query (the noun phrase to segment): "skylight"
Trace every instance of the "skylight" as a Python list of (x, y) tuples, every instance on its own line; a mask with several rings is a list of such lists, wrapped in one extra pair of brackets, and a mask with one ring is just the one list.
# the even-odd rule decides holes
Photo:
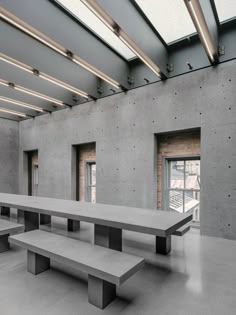
[[(179, 39), (190, 35), (197, 32), (193, 24), (183, 0), (135, 0), (143, 12), (165, 41), (168, 44)], [(230, 0), (235, 2), (236, 0)]]
[(137, 56), (119, 39), (119, 38), (100, 21), (80, 0), (56, 0), (58, 3), (73, 15), (91, 30), (95, 33), (101, 38), (110, 46), (115, 50), (121, 55), (128, 60)]
[(220, 22), (223, 22), (230, 19), (235, 18), (236, 18), (236, 0), (215, 0), (215, 3), (216, 7)]

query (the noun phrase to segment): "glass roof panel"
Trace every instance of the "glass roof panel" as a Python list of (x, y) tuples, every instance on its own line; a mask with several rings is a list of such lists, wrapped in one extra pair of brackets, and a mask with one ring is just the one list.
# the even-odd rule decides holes
[(232, 18), (236, 18), (236, 0), (215, 0), (215, 3), (216, 7), (220, 22), (223, 22), (227, 20)]
[(79, 20), (87, 27), (93, 32), (97, 34), (101, 38), (110, 46), (114, 49), (121, 55), (128, 60), (137, 56), (118, 38), (118, 37), (101, 22), (99, 18), (94, 15), (81, 1), (77, 0), (56, 0), (58, 3), (73, 15)]
[(179, 39), (183, 37), (189, 36), (191, 34), (196, 33), (196, 30), (191, 19), (183, 0), (135, 0), (136, 2), (155, 28), (165, 41), (168, 44)]

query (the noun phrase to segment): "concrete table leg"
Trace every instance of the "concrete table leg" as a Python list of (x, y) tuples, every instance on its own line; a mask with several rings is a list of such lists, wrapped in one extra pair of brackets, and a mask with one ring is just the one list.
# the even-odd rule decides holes
[(171, 248), (171, 235), (168, 235), (170, 236), (164, 237), (156, 236), (156, 253), (157, 253), (161, 254), (166, 255), (170, 252)]
[(91, 275), (88, 275), (88, 299), (89, 303), (90, 303), (101, 309), (103, 309), (111, 302), (115, 299), (116, 295), (116, 285), (106, 281), (98, 278)]
[(17, 219), (18, 223), (23, 224), (24, 224), (24, 210), (22, 210), (18, 209), (17, 212)]
[(49, 269), (50, 267), (50, 260), (49, 258), (38, 254), (30, 251), (28, 249), (27, 254), (27, 268), (28, 272), (32, 273), (32, 274), (36, 275), (45, 271)]
[(49, 215), (43, 214), (38, 215), (40, 216), (40, 225), (46, 225), (51, 224), (51, 216)]
[(0, 209), (1, 207), (1, 215), (10, 217), (10, 207), (1, 206)]
[(67, 221), (67, 230), (70, 232), (72, 232), (80, 230), (80, 221), (69, 219)]
[(1, 235), (0, 238), (0, 253), (7, 251), (11, 248), (10, 247), (8, 240), (9, 234), (5, 234), (7, 235)]
[(37, 213), (26, 211), (24, 211), (24, 218), (25, 232), (37, 229), (39, 229), (39, 214)]
[(104, 226), (102, 225), (95, 224), (94, 237), (94, 244), (105, 247), (113, 249), (118, 251), (122, 251), (122, 229)]

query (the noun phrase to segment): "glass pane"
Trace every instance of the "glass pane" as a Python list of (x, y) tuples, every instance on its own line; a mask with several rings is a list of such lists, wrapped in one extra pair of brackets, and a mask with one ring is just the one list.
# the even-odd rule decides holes
[(179, 189), (184, 188), (184, 161), (171, 161), (170, 164), (170, 176), (169, 181), (170, 179), (169, 186), (171, 188), (177, 188)]
[(178, 212), (183, 213), (183, 191), (171, 191), (173, 190), (169, 191), (169, 208)]
[(92, 186), (96, 186), (96, 164), (91, 164), (91, 184)]
[(81, 1), (77, 0), (57, 0), (58, 3), (73, 15), (91, 30), (95, 33), (101, 38), (109, 45), (113, 48), (124, 57), (129, 60), (130, 59), (136, 57), (136, 55), (117, 37), (108, 27), (103, 24), (100, 19), (89, 10)]
[(219, 18), (220, 22), (222, 22), (229, 19), (234, 18), (236, 17), (236, 1), (234, 0), (215, 0), (215, 3)]
[(196, 191), (187, 191), (186, 193), (185, 191), (184, 202), (184, 212), (189, 212), (193, 214), (193, 221), (198, 222), (200, 221), (200, 192)]
[(177, 40), (183, 37), (188, 36), (193, 33), (197, 33), (188, 12), (183, 0), (135, 0), (150, 21), (159, 33), (167, 43)]
[(200, 189), (200, 160), (191, 160), (185, 162), (185, 188), (188, 189)]

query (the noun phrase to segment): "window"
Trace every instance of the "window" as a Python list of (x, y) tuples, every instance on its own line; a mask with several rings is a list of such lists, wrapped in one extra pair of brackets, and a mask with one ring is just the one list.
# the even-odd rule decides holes
[(36, 150), (34, 151), (30, 151), (27, 153), (28, 157), (28, 194), (34, 196), (38, 196), (38, 188), (39, 184), (38, 175), (38, 151)]
[(37, 162), (33, 163), (32, 168), (32, 194), (33, 196), (37, 196), (38, 194), (38, 162), (36, 163)]
[(174, 159), (166, 159), (166, 188), (164, 191), (164, 200), (165, 208), (182, 213), (193, 212), (193, 221), (198, 222), (200, 221), (200, 158), (188, 158)]
[(96, 203), (96, 163), (95, 161), (89, 162), (86, 162), (86, 201), (94, 203)]

